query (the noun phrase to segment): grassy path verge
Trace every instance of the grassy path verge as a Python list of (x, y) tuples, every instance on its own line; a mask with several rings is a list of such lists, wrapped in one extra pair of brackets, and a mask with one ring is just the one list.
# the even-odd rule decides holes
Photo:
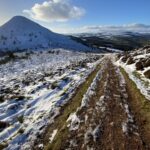
[(129, 102), (133, 115), (134, 114), (136, 122), (137, 122), (139, 129), (141, 133), (142, 139), (145, 142), (143, 143), (147, 149), (150, 149), (150, 101), (143, 96), (140, 92), (140, 91), (137, 87), (135, 83), (130, 79), (128, 75), (123, 68), (120, 68), (121, 71), (125, 79), (127, 87), (127, 91), (129, 96), (130, 101)]

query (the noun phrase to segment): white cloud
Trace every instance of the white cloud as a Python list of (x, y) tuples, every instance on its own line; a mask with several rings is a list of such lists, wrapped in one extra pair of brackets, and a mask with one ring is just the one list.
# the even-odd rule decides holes
[(50, 1), (46, 1), (41, 4), (36, 3), (30, 10), (24, 10), (23, 12), (28, 14), (34, 19), (47, 22), (63, 22), (67, 21), (71, 19), (77, 19), (81, 17), (85, 14), (85, 10), (82, 8), (72, 5), (70, 1), (68, 0), (48, 0)]

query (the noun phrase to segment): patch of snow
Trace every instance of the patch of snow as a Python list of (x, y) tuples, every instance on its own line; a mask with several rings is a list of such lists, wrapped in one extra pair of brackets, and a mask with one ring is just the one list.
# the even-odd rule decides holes
[(49, 139), (51, 144), (56, 135), (58, 130), (56, 130), (58, 129), (54, 130), (50, 138)]
[(43, 144), (39, 144), (38, 146), (41, 150), (42, 148), (43, 150), (44, 146)]
[(128, 127), (127, 122), (123, 122), (122, 125), (122, 130), (124, 134), (127, 134), (128, 132)]
[(93, 131), (92, 136), (93, 134), (94, 141), (95, 143), (98, 139), (99, 137), (100, 139), (100, 125), (96, 126), (96, 127)]
[(70, 125), (67, 126), (71, 128), (68, 129), (71, 131), (77, 130), (78, 129), (80, 124), (80, 120), (76, 114), (77, 113), (72, 113), (74, 114), (71, 114), (67, 120), (67, 122), (71, 122)]

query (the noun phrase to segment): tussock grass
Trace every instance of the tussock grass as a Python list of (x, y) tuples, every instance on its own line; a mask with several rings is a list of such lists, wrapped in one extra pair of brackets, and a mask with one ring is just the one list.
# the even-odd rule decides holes
[(6, 149), (5, 148), (9, 145), (5, 144), (0, 144), (0, 150)]
[(4, 102), (4, 97), (2, 96), (0, 96), (0, 103)]
[(24, 56), (18, 56), (14, 54), (16, 53), (11, 52), (7, 52), (6, 57), (4, 59), (0, 60), (0, 65), (6, 64), (11, 61), (15, 61), (17, 59), (28, 59), (30, 54), (26, 53), (26, 55)]
[(60, 86), (58, 84), (57, 82), (58, 81), (54, 81), (51, 85), (51, 89), (54, 89)]
[(23, 134), (24, 132), (24, 128), (23, 130), (22, 128), (18, 130), (19, 135), (20, 134)]
[(150, 86), (148, 81), (146, 81), (143, 79), (141, 74), (136, 71), (135, 70), (132, 74), (138, 79), (142, 81), (140, 82), (142, 82), (144, 86), (148, 88)]
[(20, 123), (22, 124), (24, 121), (24, 117), (22, 116), (20, 116), (17, 118)]

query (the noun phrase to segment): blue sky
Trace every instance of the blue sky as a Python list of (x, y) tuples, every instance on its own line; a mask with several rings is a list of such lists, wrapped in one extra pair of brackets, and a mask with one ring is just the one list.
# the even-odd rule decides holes
[(85, 18), (86, 23), (91, 24), (114, 25), (117, 25), (133, 23), (137, 23), (150, 24), (149, 13), (150, 15), (150, 0), (94, 0), (90, 1), (86, 0), (81, 0), (82, 2), (77, 1), (79, 2), (77, 3), (84, 7), (87, 11)]
[[(114, 25), (118, 26), (136, 23), (146, 24), (150, 24), (149, 13), (150, 15), (150, 0), (25, 0), (0, 0), (0, 25), (1, 25), (12, 17), (16, 15), (23, 15), (37, 22), (50, 29), (60, 32), (66, 32), (75, 28), (86, 26), (90, 26), (109, 25), (109, 26)], [(62, 9), (61, 4), (66, 10)], [(35, 6), (35, 3), (38, 3), (38, 6)], [(51, 11), (54, 7), (54, 10), (49, 12), (50, 9)], [(42, 13), (42, 18), (41, 16)]]

